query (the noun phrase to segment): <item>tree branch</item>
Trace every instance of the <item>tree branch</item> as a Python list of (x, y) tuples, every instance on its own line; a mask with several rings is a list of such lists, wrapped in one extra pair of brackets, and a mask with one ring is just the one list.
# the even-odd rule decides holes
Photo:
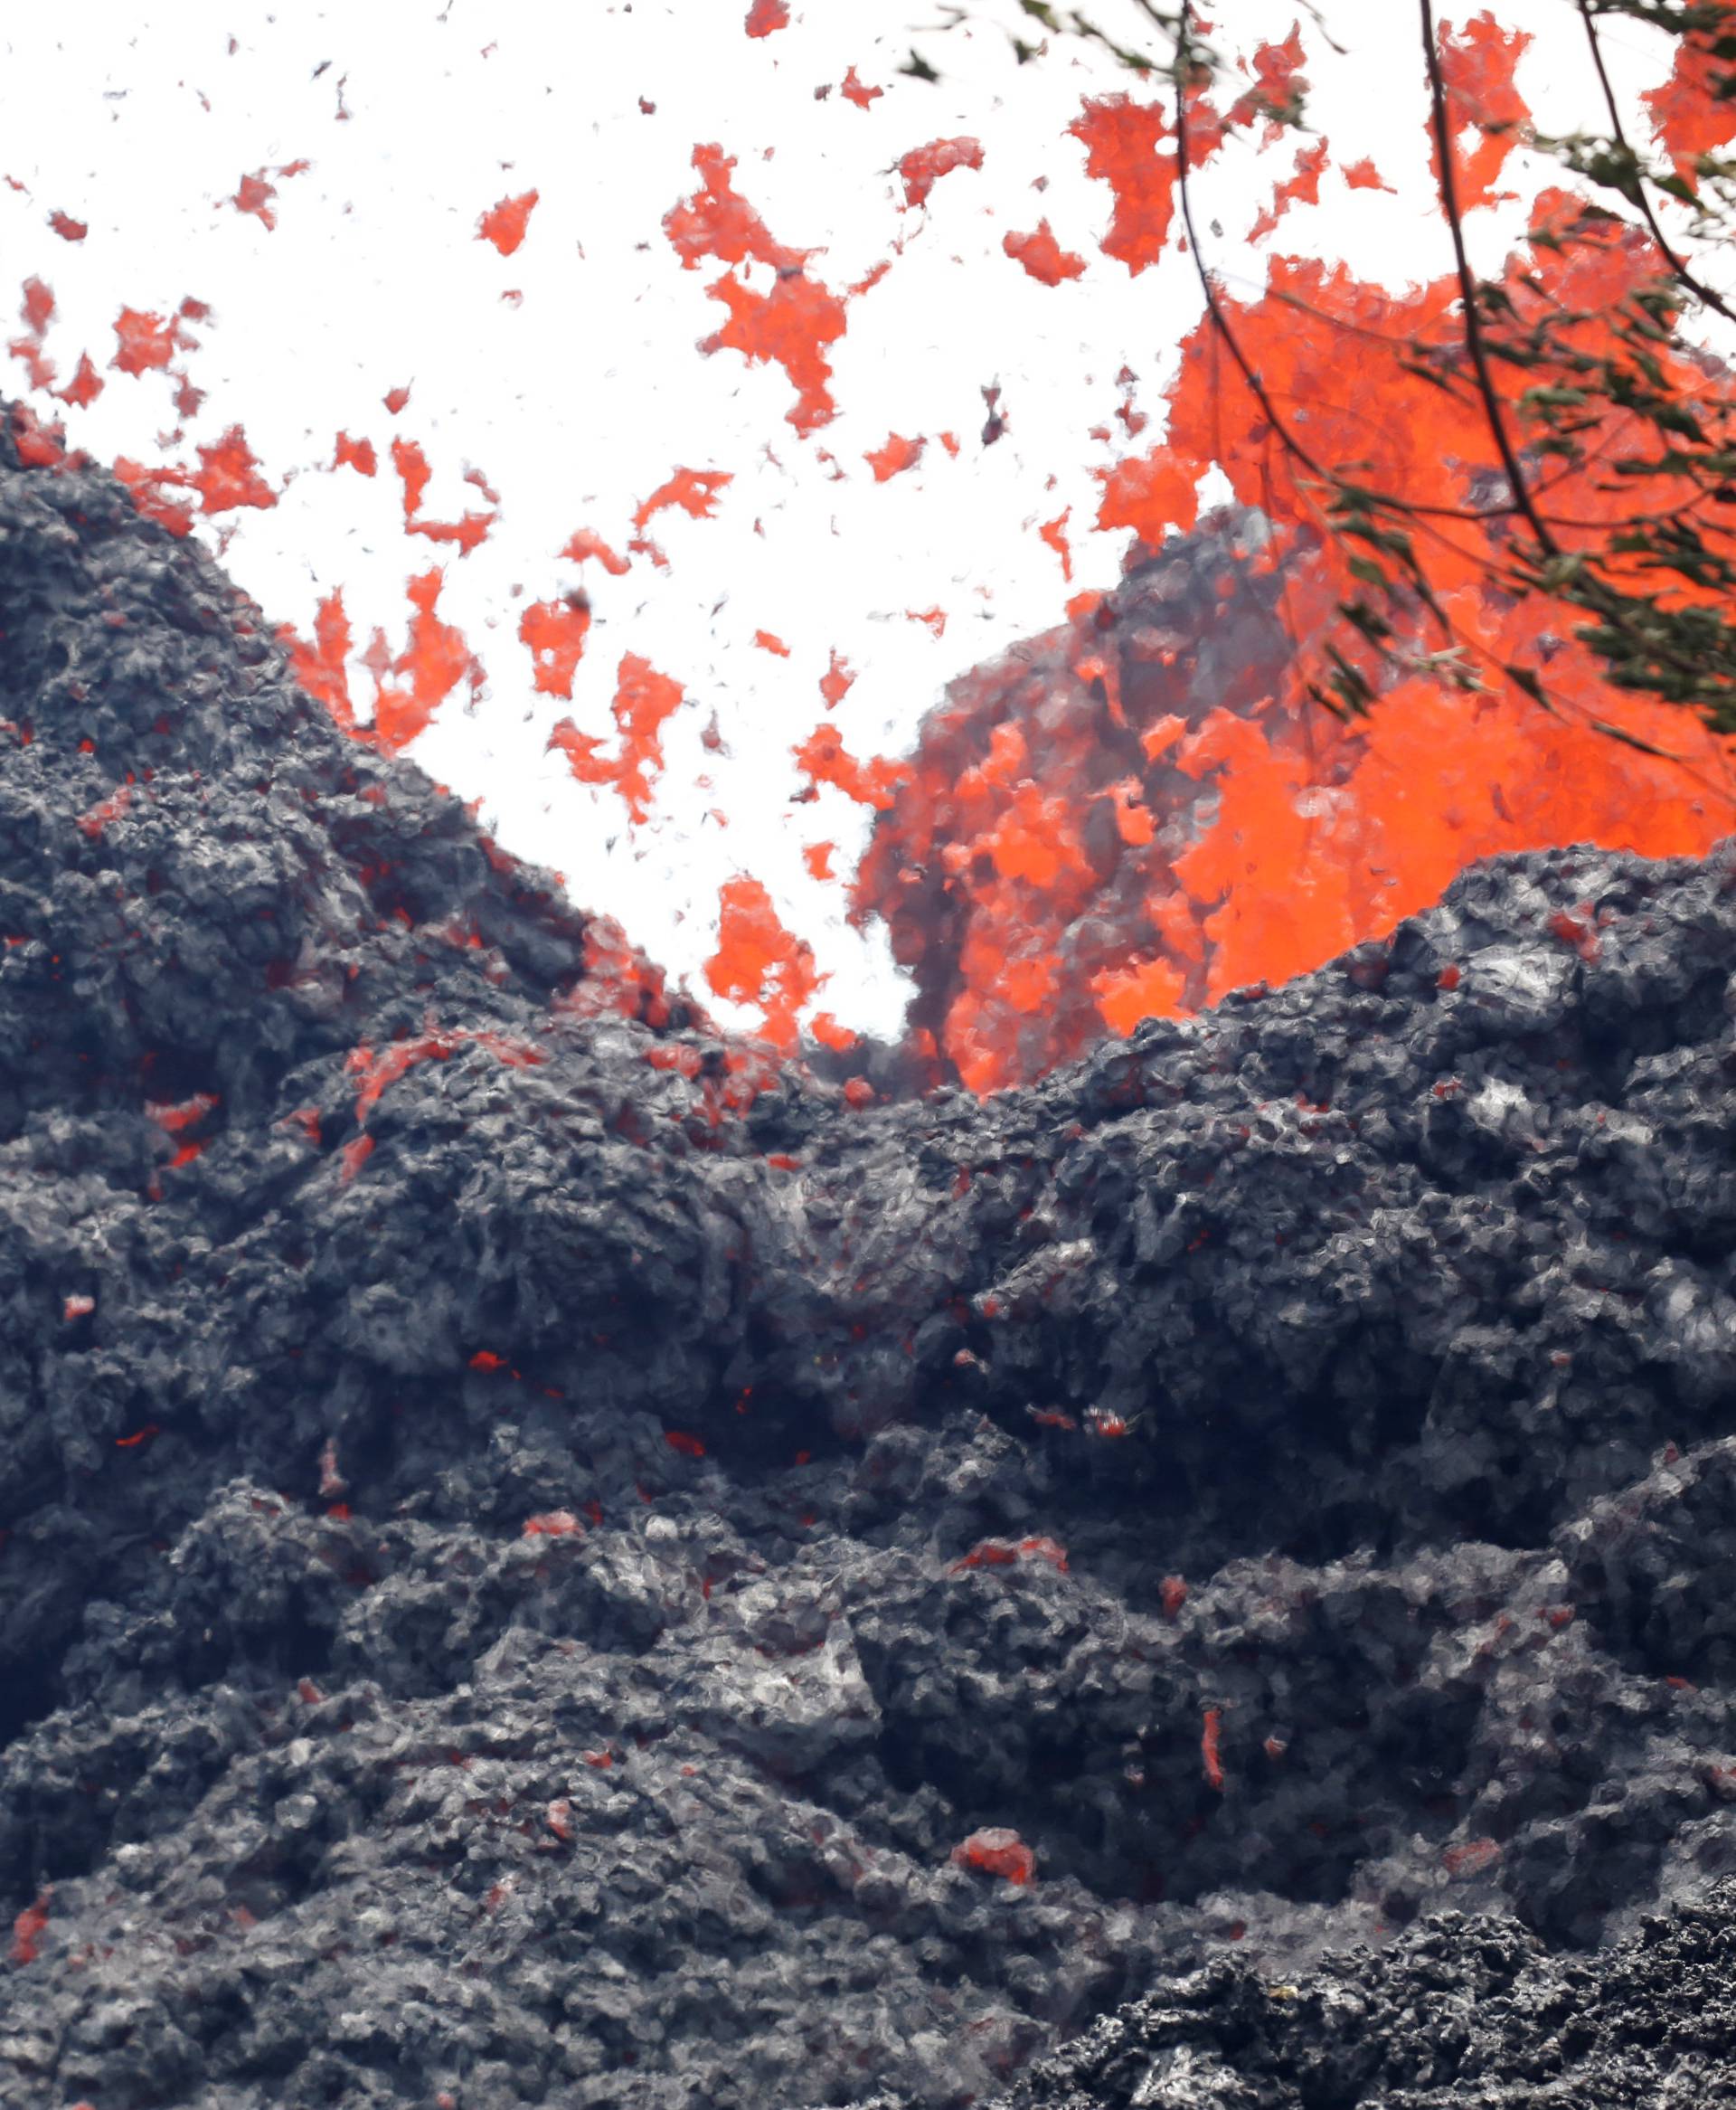
[(1505, 412), (1495, 386), (1477, 302), (1477, 288), (1468, 262), (1458, 196), (1453, 142), (1437, 37), (1432, 0), (1419, 0), (1438, 154), (1443, 208), (1452, 238), (1465, 321), (1465, 336), (1485, 412), (1517, 506), (1546, 555), (1560, 555), (1560, 546), (1533, 505), (1506, 426)]
[(1218, 290), (1204, 263), (1192, 207), (1186, 106), (1188, 56), (1191, 42), (1191, 0), (1184, 0), (1176, 71), (1177, 188), (1191, 254), (1212, 325), (1226, 345), (1244, 380), (1284, 447), (1323, 483), (1333, 484), (1338, 481), (1316, 460), (1282, 420), (1260, 375), (1247, 357), (1222, 309)]
[[(1678, 282), (1726, 318), (1736, 322), (1736, 312), (1717, 294), (1697, 279), (1667, 241), (1645, 193), (1643, 178), (1636, 173), (1634, 198), (1656, 244)], [(1612, 133), (1617, 145), (1630, 155), (1638, 172), (1637, 157), (1633, 157), (1624, 132), (1619, 109), (1607, 70), (1592, 10), (1588, 0), (1578, 0), (1578, 6), (1608, 109)]]

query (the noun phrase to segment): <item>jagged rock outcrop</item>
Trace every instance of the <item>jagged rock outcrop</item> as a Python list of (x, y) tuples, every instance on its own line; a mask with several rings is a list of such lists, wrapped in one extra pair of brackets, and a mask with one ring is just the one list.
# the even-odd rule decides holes
[[(1465, 875), (1440, 907), (1300, 982), (1108, 1046), (1029, 1091), (875, 1106), (727, 1043), (540, 875), (500, 856), (412, 767), (373, 756), (291, 686), (263, 620), (208, 561), (14, 420), (0, 461), (0, 1878), (17, 1924), (0, 1983), (0, 2102), (254, 2110), (304, 2105), (948, 2105), (986, 2096), (1123, 2001), (1122, 2042), (1250, 2077), (1135, 2095), (1087, 2062), (1048, 2103), (1488, 2101), (1483, 2068), (1398, 2023), (1416, 1973), (1437, 1973), (1439, 2045), (1481, 1968), (1552, 2000), (1663, 2001), (1637, 1951), (1593, 1948), (1673, 1913), (1666, 1953), (1723, 1954), (1736, 1835), (1735, 1526), (1736, 855), (1663, 866), (1580, 849), (1507, 859)], [(1290, 2010), (1269, 1991), (1319, 1969), (1304, 2005), (1364, 2096), (1275, 2093)], [(1360, 2024), (1328, 1989), (1373, 1985)]]

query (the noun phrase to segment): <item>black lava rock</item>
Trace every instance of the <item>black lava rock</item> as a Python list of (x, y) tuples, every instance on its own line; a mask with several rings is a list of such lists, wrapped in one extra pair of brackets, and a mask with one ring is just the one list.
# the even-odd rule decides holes
[(0, 1979), (0, 2105), (202, 2110), (312, 2105), (953, 2106), (1014, 2086), (1021, 2105), (1665, 2104), (1727, 2101), (1736, 1840), (1735, 854), (1658, 865), (1580, 847), (1486, 865), (1382, 944), (1189, 1024), (1152, 1024), (1029, 1091), (874, 1106), (728, 1042), (541, 875), (504, 857), (420, 772), (348, 739), (292, 685), (263, 618), (197, 549), (139, 517), (114, 479), (33, 440), (14, 414), (0, 439), (0, 1877), (15, 1932)]

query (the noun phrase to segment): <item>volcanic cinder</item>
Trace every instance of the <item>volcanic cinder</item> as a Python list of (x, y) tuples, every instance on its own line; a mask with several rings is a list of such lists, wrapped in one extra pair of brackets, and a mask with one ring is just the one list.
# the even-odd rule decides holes
[(0, 2104), (64, 2110), (889, 2105), (1175, 2106), (1712, 2104), (1735, 2100), (1736, 1818), (1735, 850), (1668, 865), (1569, 849), (1475, 867), (1438, 907), (1302, 980), (1107, 1044), (1031, 1089), (884, 1104), (725, 1042), (619, 941), (480, 837), (454, 799), (349, 738), (289, 682), (265, 620), (207, 559), (13, 411), (0, 441), (0, 1869), (15, 1931), (0, 1978)]

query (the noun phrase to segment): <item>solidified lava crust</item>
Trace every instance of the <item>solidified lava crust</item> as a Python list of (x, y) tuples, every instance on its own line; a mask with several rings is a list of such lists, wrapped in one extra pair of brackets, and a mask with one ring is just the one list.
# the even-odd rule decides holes
[(1584, 848), (1505, 858), (1465, 874), (1439, 907), (1302, 980), (1107, 1045), (1029, 1090), (864, 1108), (795, 1065), (757, 1067), (543, 875), (506, 859), (420, 772), (348, 739), (292, 685), (264, 620), (206, 557), (12, 418), (0, 439), (0, 1872), (14, 1935), (0, 1973), (0, 2104), (118, 2110), (535, 2104), (778, 2110), (821, 2105), (1300, 2105), (1729, 2101), (1736, 1814), (1736, 1329), (1730, 1251), (1736, 1210), (1736, 852), (1655, 865)]

